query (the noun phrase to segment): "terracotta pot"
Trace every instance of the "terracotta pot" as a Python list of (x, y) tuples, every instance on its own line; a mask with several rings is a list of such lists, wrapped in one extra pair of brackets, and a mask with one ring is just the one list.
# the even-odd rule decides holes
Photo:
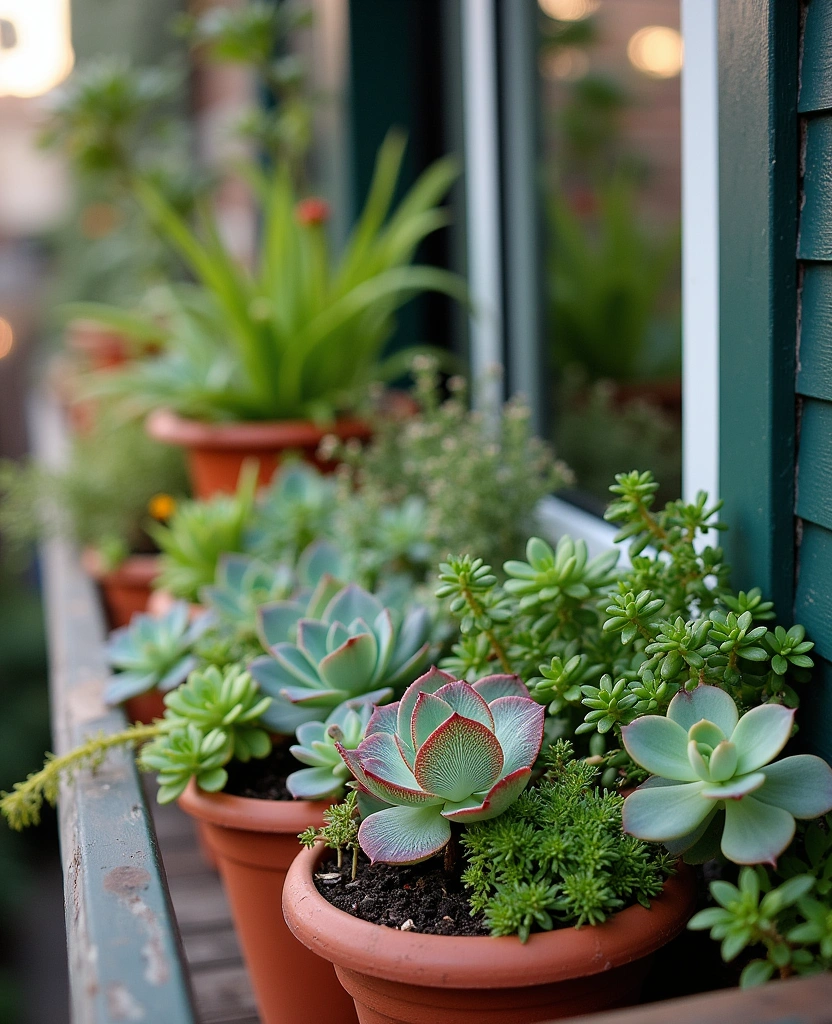
[(128, 699), (124, 705), (125, 715), (130, 723), (140, 722), (144, 724), (150, 724), (155, 719), (163, 717), (165, 709), (162, 692), (155, 689)]
[(89, 369), (96, 370), (111, 369), (122, 365), (134, 357), (136, 345), (129, 339), (115, 330), (93, 321), (82, 319), (75, 319), (68, 324), (65, 336), (65, 342), (68, 349), (80, 357)]
[(334, 964), (339, 980), (354, 999), (361, 1024), (529, 1024), (635, 1004), (654, 952), (681, 932), (694, 910), (693, 874), (686, 868), (669, 880), (649, 911), (639, 905), (620, 912), (601, 926), (563, 929), (533, 934), (525, 945), (514, 937), (452, 937), (403, 932), (360, 920), (332, 906), (317, 892), (312, 875), (325, 853), (324, 849), (303, 850), (290, 868), (284, 891), (283, 908), (289, 928), (306, 946)]
[[(169, 612), (178, 599), (165, 589), (156, 589), (151, 592), (147, 604), (147, 612), (154, 616), (159, 617)], [(189, 620), (192, 622), (207, 611), (206, 607), (201, 604), (191, 602), (189, 606)]]
[(159, 560), (157, 555), (131, 555), (115, 569), (107, 571), (98, 552), (90, 548), (82, 552), (82, 565), (86, 572), (98, 583), (102, 596), (108, 624), (111, 629), (128, 624), (133, 614), (146, 611), (151, 592), (151, 585), (159, 571)]
[(292, 936), (281, 913), (281, 897), (286, 874), (299, 849), (297, 835), (310, 825), (320, 826), (329, 802), (269, 801), (201, 792), (192, 781), (178, 803), (202, 825), (202, 835), (214, 854), (230, 904), (235, 925), (253, 985), (262, 1024), (304, 1024), (316, 1020), (328, 1020), (338, 1024), (354, 1024), (356, 1017), (352, 1000), (341, 988), (331, 964), (312, 953)]
[(372, 435), (371, 427), (362, 420), (354, 418), (339, 419), (327, 427), (320, 427), (309, 421), (293, 420), (267, 422), (207, 423), (183, 418), (168, 410), (157, 410), (148, 417), (147, 431), (155, 440), (184, 447), (187, 451), (190, 478), (195, 496), (203, 500), (217, 493), (233, 493), (236, 489), (242, 464), (247, 459), (259, 460), (258, 484), (263, 486), (269, 483), (284, 454), (291, 451), (300, 453), (303, 458), (325, 472), (334, 468), (335, 463), (322, 461), (316, 456), (321, 439), (331, 433), (343, 440), (353, 439), (366, 440)]

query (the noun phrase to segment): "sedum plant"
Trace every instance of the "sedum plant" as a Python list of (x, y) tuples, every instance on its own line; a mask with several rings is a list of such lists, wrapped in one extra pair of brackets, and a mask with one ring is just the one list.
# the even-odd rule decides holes
[[(425, 664), (429, 651), (427, 640), (430, 624), (427, 611), (417, 605), (403, 616), (394, 610), (383, 607), (379, 600), (356, 585), (352, 584), (336, 592), (318, 619), (304, 618), (297, 622), (295, 644), (284, 640), (269, 645), (269, 630), (277, 625), (268, 608), (261, 610), (261, 626), (270, 654), (254, 660), (248, 668), (260, 686), (273, 700), (263, 721), (277, 733), (291, 733), (303, 722), (324, 720), (331, 711), (346, 700), (385, 701), (414, 678)], [(280, 635), (284, 636), (287, 619), (280, 616)]]
[(746, 964), (740, 976), (740, 987), (749, 988), (764, 983), (776, 974), (783, 979), (795, 974), (811, 974), (832, 968), (832, 932), (828, 902), (822, 902), (810, 896), (816, 880), (809, 874), (793, 876), (774, 888), (764, 869), (745, 867), (740, 871), (737, 885), (725, 880), (711, 881), (710, 893), (717, 906), (707, 908), (694, 915), (688, 925), (691, 930), (710, 930), (711, 938), (721, 943), (721, 955), (726, 962), (734, 961), (747, 947), (764, 951), (766, 957), (753, 959)]
[(630, 542), (629, 565), (619, 569), (614, 549), (590, 560), (582, 544), (562, 537), (555, 548), (537, 537), (529, 541), (525, 559), (505, 563), (506, 583), (480, 558), (470, 555), (450, 556), (441, 566), (439, 595), (459, 624), (460, 637), (441, 666), (471, 681), (496, 669), (515, 672), (527, 681), (533, 697), (547, 703), (561, 730), (588, 736), (591, 755), (603, 759), (605, 786), (618, 780), (641, 781), (645, 776), (621, 746), (621, 729), (644, 714), (663, 714), (676, 693), (691, 690), (703, 683), (723, 689), (743, 708), (772, 702), (795, 708), (800, 701), (796, 687), (810, 679), (812, 645), (800, 625), (787, 629), (773, 623), (773, 605), (757, 590), (734, 592), (728, 585), (729, 568), (720, 549), (704, 543), (711, 528), (726, 528), (713, 520), (721, 503), (710, 504), (703, 492), (693, 502), (671, 501), (659, 512), (651, 510), (657, 485), (650, 473), (618, 474), (607, 518), (621, 527), (616, 540)]
[(496, 817), (512, 804), (527, 785), (542, 742), (544, 709), (529, 698), (527, 689), (516, 676), (498, 675), (484, 678), (472, 686), (434, 668), (410, 685), (400, 701), (375, 710), (362, 743), (352, 752), (341, 743), (337, 747), (363, 792), (372, 798), (359, 830), (359, 844), (372, 862), (410, 864), (425, 860), (447, 846), (452, 836), (451, 822), (466, 823)]
[(255, 466), (243, 466), (235, 495), (219, 494), (206, 501), (187, 501), (179, 505), (166, 525), (154, 524), (147, 528), (162, 552), (161, 567), (155, 586), (170, 591), (174, 596), (190, 601), (197, 601), (202, 587), (213, 585), (221, 555), (243, 552), (245, 546), (245, 533), (253, 508), (257, 474)]
[(193, 646), (211, 622), (203, 615), (190, 624), (188, 603), (180, 601), (175, 603), (167, 613), (158, 617), (147, 614), (135, 614), (129, 625), (114, 630), (110, 635), (106, 648), (109, 664), (118, 671), (109, 681), (104, 693), (105, 702), (113, 706), (155, 688), (164, 693), (180, 685), (197, 665), (197, 660), (193, 653)]
[(634, 761), (652, 774), (645, 784), (625, 800), (623, 815), (625, 831), (641, 839), (665, 843), (674, 854), (686, 852), (694, 860), (707, 859), (721, 834), (720, 847), (725, 858), (740, 864), (775, 863), (795, 835), (795, 818), (813, 819), (832, 810), (832, 769), (815, 755), (796, 755), (771, 763), (790, 737), (795, 711), (778, 704), (759, 706), (740, 717), (732, 697), (715, 686), (700, 685), (691, 692), (682, 691), (673, 697), (666, 714), (642, 716), (622, 730), (625, 748)]
[(342, 704), (331, 713), (324, 722), (314, 721), (303, 723), (296, 730), (297, 743), (290, 747), (290, 751), (297, 760), (309, 766), (289, 774), (286, 785), (293, 797), (306, 800), (339, 799), (344, 795), (344, 789), (350, 777), (350, 772), (339, 752), (338, 745), (348, 750), (354, 750), (362, 742), (372, 711), (372, 703), (355, 701)]
[(574, 758), (571, 744), (561, 739), (543, 755), (546, 769), (542, 777), (499, 817), (471, 825), (460, 838), (467, 865), (461, 878), (470, 892), (471, 913), (483, 912), (492, 935), (517, 934), (524, 943), (532, 930), (548, 930), (569, 925), (599, 924), (618, 910), (637, 902), (649, 908), (650, 900), (661, 892), (665, 877), (671, 873), (669, 856), (638, 840), (621, 836), (621, 796), (595, 788), (597, 768)]
[(205, 791), (213, 792), (223, 788), (228, 777), (224, 765), (234, 758), (243, 762), (267, 756), (271, 749), (271, 740), (259, 721), (271, 702), (268, 697), (260, 695), (256, 683), (236, 665), (221, 671), (213, 665), (203, 670), (193, 672), (185, 685), (165, 697), (166, 709), (163, 732), (142, 751), (139, 758), (140, 766), (157, 771), (160, 784), (158, 799), (160, 803), (167, 803), (179, 798), (192, 776)]

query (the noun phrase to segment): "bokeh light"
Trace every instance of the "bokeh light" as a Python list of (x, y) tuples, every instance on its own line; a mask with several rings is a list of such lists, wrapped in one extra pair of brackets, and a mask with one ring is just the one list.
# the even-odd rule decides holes
[(8, 320), (0, 317), (0, 360), (9, 355), (12, 350), (14, 342), (14, 334), (13, 329)]
[(60, 83), (69, 73), (75, 61), (71, 41), (69, 0), (0, 0), (0, 24), (3, 28), (3, 44), (0, 48), (0, 96), (32, 97), (42, 95)]
[(676, 29), (665, 26), (647, 26), (636, 32), (629, 41), (627, 48), (628, 57), (632, 65), (639, 71), (651, 77), (662, 79), (673, 78), (679, 74), (683, 65), (683, 43), (681, 35)]
[(599, 5), (599, 0), (538, 0), (539, 6), (544, 13), (553, 19), (572, 22), (582, 20), (594, 13)]

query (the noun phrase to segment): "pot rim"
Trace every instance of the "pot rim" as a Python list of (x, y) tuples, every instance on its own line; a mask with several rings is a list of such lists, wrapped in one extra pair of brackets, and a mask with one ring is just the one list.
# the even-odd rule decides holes
[(322, 847), (302, 850), (290, 866), (283, 892), (283, 912), (291, 932), (312, 951), (342, 968), (390, 981), (440, 988), (513, 988), (552, 983), (596, 974), (644, 958), (680, 934), (694, 910), (693, 874), (684, 864), (666, 883), (662, 894), (652, 900), (650, 911), (638, 904), (618, 913), (600, 925), (533, 933), (524, 945), (514, 936), (444, 936), (405, 932), (361, 920), (331, 905), (317, 890), (311, 874), (326, 852)]
[(208, 793), (198, 788), (194, 779), (191, 779), (186, 789), (178, 800), (179, 806), (193, 818), (212, 824), (244, 831), (275, 834), (298, 834), (303, 831), (325, 810), (331, 806), (331, 801), (281, 800), (264, 800), (237, 796), (222, 792)]
[(181, 416), (170, 409), (156, 409), (147, 417), (146, 426), (148, 434), (157, 441), (192, 448), (231, 450), (247, 449), (272, 451), (279, 449), (317, 445), (329, 433), (344, 439), (355, 437), (369, 438), (373, 430), (366, 421), (357, 417), (340, 417), (325, 427), (319, 426), (310, 420), (294, 419), (266, 421), (206, 422)]
[(149, 586), (160, 573), (160, 557), (157, 553), (137, 554), (130, 554), (114, 569), (106, 571), (101, 555), (95, 548), (87, 547), (82, 551), (81, 560), (83, 569), (95, 580), (110, 583), (125, 583)]

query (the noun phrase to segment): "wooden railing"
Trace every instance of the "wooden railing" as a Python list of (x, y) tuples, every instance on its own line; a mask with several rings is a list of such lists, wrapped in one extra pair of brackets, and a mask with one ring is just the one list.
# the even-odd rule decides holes
[[(195, 1024), (188, 979), (151, 818), (131, 751), (112, 751), (95, 773), (85, 769), (61, 786), (59, 820), (72, 1017), (73, 1024), (108, 1024), (125, 1021), (143, 1021), (149, 1024)], [(106, 708), (101, 697), (108, 674), (104, 653), (105, 623), (94, 583), (82, 571), (76, 551), (60, 540), (44, 544), (41, 555), (50, 662), (51, 721), (55, 753), (62, 754), (93, 734), (118, 732), (127, 725), (122, 711)], [(61, 463), (65, 435), (57, 407), (47, 400), (36, 400), (30, 420), (36, 455), (49, 465)]]

